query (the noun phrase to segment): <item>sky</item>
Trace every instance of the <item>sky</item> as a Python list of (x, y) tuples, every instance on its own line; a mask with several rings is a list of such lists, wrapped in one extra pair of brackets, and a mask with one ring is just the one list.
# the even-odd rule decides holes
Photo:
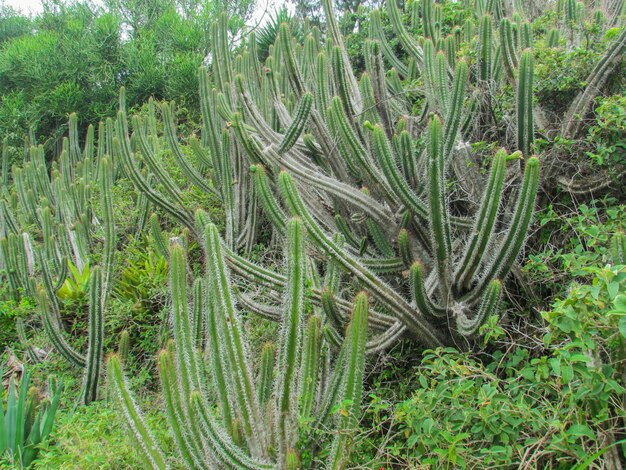
[[(257, 7), (249, 22), (249, 26), (254, 26), (260, 23), (262, 24), (272, 13), (285, 3), (285, 0), (271, 0), (269, 1), (257, 0)], [(20, 10), (25, 13), (37, 14), (42, 11), (42, 5), (41, 0), (0, 0), (0, 3)], [(288, 4), (288, 8), (293, 6)], [(93, 3), (99, 3), (97, 0)]]

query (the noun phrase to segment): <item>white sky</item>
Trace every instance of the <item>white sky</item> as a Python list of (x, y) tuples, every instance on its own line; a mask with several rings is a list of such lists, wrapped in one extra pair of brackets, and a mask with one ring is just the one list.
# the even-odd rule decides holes
[[(257, 7), (249, 22), (249, 26), (254, 26), (267, 20), (272, 14), (276, 10), (285, 3), (285, 0), (270, 0), (266, 1), (262, 0), (257, 0)], [(0, 4), (6, 5), (22, 11), (24, 13), (36, 14), (42, 11), (42, 5), (41, 0), (0, 0)], [(293, 5), (288, 4), (289, 11), (293, 11)], [(94, 3), (101, 3), (96, 0)]]

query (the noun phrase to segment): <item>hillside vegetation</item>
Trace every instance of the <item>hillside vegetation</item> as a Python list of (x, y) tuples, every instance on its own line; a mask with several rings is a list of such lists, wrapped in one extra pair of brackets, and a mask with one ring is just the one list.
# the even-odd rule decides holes
[(258, 28), (246, 27), (252, 3), (108, 1), (103, 5), (52, 3), (34, 18), (0, 5), (0, 136), (3, 140), (0, 194), (0, 343), (3, 353), (0, 429), (0, 465), (9, 468), (126, 468), (339, 469), (454, 468), (621, 469), (626, 463), (626, 219), (626, 1), (513, 2), (496, 0), (386, 2), (380, 9), (366, 2), (296, 2), (293, 16), (283, 9)]

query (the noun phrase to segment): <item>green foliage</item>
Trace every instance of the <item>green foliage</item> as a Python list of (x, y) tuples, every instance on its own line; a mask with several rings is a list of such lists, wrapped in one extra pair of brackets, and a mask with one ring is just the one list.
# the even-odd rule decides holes
[(164, 298), (169, 269), (167, 260), (151, 247), (139, 245), (137, 246), (129, 246), (126, 255), (126, 262), (115, 285), (114, 293), (119, 299), (129, 303), (136, 312), (143, 312), (158, 313), (163, 307), (165, 302)]
[(606, 165), (610, 167), (614, 167), (619, 171), (619, 165), (626, 165), (626, 144), (624, 141), (623, 136), (626, 131), (626, 95), (616, 95), (604, 98), (598, 100), (598, 105), (595, 110), (596, 118), (596, 123), (590, 127), (587, 138), (587, 142), (592, 146), (592, 150), (586, 153), (590, 158), (599, 165)]
[(83, 301), (86, 297), (89, 290), (91, 275), (91, 270), (89, 266), (89, 262), (87, 262), (81, 271), (72, 263), (74, 262), (68, 260), (68, 267), (70, 272), (70, 276), (66, 278), (61, 287), (57, 292), (58, 297), (63, 301), (70, 302), (76, 302)]
[(3, 350), (7, 347), (13, 347), (18, 341), (16, 329), (16, 321), (20, 318), (25, 319), (35, 311), (35, 306), (29, 298), (23, 297), (18, 301), (11, 299), (7, 293), (3, 292), (0, 296), (0, 321), (0, 349)]
[[(75, 410), (62, 410), (58, 416), (54, 434), (54, 444), (43, 445), (38, 458), (32, 468), (44, 470), (52, 468), (61, 468), (71, 470), (79, 470), (87, 468), (126, 469), (140, 468), (141, 462), (134, 449), (128, 441), (115, 409), (109, 404), (101, 401)], [(155, 429), (163, 429), (165, 422), (164, 416), (152, 407), (150, 413), (146, 418)], [(158, 435), (163, 441), (168, 442), (168, 437), (162, 430)], [(148, 397), (149, 401), (154, 398)]]

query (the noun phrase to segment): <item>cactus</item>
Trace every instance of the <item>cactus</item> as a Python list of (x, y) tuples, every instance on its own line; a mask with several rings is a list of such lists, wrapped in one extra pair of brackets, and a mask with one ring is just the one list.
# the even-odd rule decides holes
[(626, 265), (626, 237), (622, 231), (616, 233), (611, 237), (610, 244), (610, 258), (613, 264), (620, 265)]
[(531, 148), (534, 141), (533, 97), (532, 87), (533, 89), (534, 62), (531, 50), (525, 50), (522, 54), (520, 63), (517, 92), (517, 141), (518, 147), (526, 157), (531, 156)]
[[(257, 380), (253, 380), (247, 352), (249, 345), (243, 330), (228, 281), (229, 276), (221, 253), (224, 242), (219, 238), (215, 225), (206, 225), (205, 248), (207, 263), (207, 278), (212, 288), (207, 291), (207, 299), (202, 304), (203, 316), (207, 319), (206, 344), (213, 362), (205, 365), (195, 341), (193, 327), (188, 311), (185, 252), (175, 239), (171, 249), (171, 280), (173, 341), (159, 354), (159, 369), (167, 417), (182, 460), (192, 468), (210, 468), (219, 467), (255, 469), (301, 468), (299, 442), (299, 422), (320, 407), (346, 406), (345, 416), (336, 419), (327, 412), (328, 424), (335, 426), (341, 431), (333, 444), (333, 459), (339, 465), (349, 457), (349, 436), (356, 429), (362, 391), (368, 319), (368, 303), (366, 294), (357, 295), (354, 311), (330, 383), (322, 384), (318, 370), (322, 348), (321, 319), (311, 315), (307, 322), (304, 298), (308, 264), (304, 246), (306, 232), (302, 220), (292, 219), (286, 223), (287, 283), (281, 317), (282, 328), (277, 347), (270, 343), (264, 346)], [(149, 467), (160, 468), (167, 464), (162, 448), (144, 422), (123, 378), (119, 357), (113, 354), (108, 361), (109, 384), (113, 389), (130, 432)], [(237, 419), (231, 421), (224, 412), (220, 420), (214, 416), (204, 377), (210, 378), (218, 388), (217, 401)], [(271, 403), (276, 411), (271, 413), (254, 412)], [(243, 428), (243, 441), (237, 446), (239, 418)], [(275, 446), (278, 450), (276, 460), (269, 460), (269, 449)], [(199, 229), (206, 220), (204, 214), (197, 214)], [(273, 375), (274, 355), (277, 348), (277, 375)], [(332, 393), (325, 393), (325, 387), (332, 387)], [(322, 406), (318, 397), (326, 397)], [(246, 429), (254, 429), (254, 436)], [(218, 393), (222, 386), (225, 394)]]
[(97, 398), (98, 384), (102, 359), (104, 328), (103, 308), (104, 304), (102, 296), (103, 294), (103, 277), (100, 268), (96, 266), (92, 271), (90, 279), (89, 314), (89, 344), (87, 353), (85, 381), (84, 401), (86, 406)]

